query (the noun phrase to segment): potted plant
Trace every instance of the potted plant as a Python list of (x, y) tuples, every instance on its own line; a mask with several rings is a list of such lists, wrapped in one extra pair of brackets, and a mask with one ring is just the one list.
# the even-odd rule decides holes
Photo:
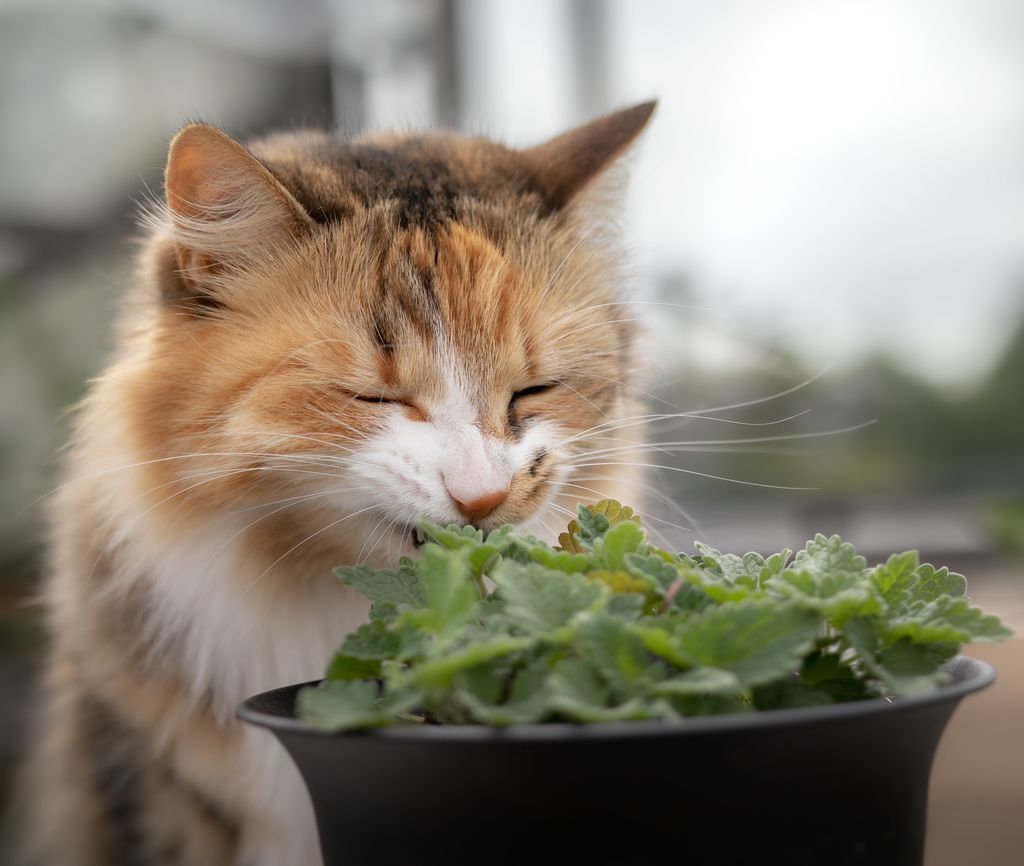
[(381, 572), (365, 566), (340, 568), (339, 577), (374, 600), (371, 621), (346, 638), (321, 683), (291, 686), (251, 698), (238, 711), (245, 721), (271, 728), (294, 759), (312, 793), (326, 866), (486, 863), (701, 864), (857, 864), (919, 866), (922, 857), (928, 777), (938, 738), (959, 701), (995, 678), (988, 665), (956, 655), (960, 642), (1002, 639), (1010, 631), (967, 601), (963, 576), (919, 563), (915, 553), (900, 554), (873, 568), (837, 537), (818, 536), (797, 554), (732, 556), (701, 546), (695, 558), (650, 546), (631, 510), (607, 501), (583, 508), (554, 549), (507, 526), (486, 536), (472, 528), (421, 526), (429, 540), (418, 559)]

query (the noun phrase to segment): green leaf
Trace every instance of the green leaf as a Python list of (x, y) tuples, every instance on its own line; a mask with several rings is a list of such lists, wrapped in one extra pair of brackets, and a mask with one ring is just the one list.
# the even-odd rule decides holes
[(774, 601), (752, 599), (708, 609), (685, 620), (672, 634), (672, 643), (677, 657), (694, 667), (703, 666), (730, 671), (747, 687), (763, 684), (794, 670), (813, 646), (820, 620), (815, 613), (792, 604), (780, 604)]
[(594, 539), (593, 546), (593, 558), (606, 569), (612, 571), (622, 570), (625, 566), (625, 557), (630, 554), (636, 554), (644, 545), (644, 533), (637, 524), (627, 520), (616, 524), (605, 531), (602, 537)]
[(590, 661), (583, 659), (566, 659), (556, 665), (548, 678), (548, 705), (555, 712), (573, 721), (592, 722), (669, 718), (676, 715), (670, 704), (663, 701), (646, 701), (635, 698), (618, 705), (611, 705), (611, 690), (604, 681), (597, 667)]
[(918, 567), (915, 572), (916, 582), (911, 591), (909, 600), (911, 604), (918, 601), (929, 602), (935, 601), (942, 596), (952, 596), (957, 597), (964, 596), (966, 591), (966, 581), (963, 575), (950, 571), (946, 568), (935, 569), (932, 565), (925, 563)]
[(376, 570), (367, 565), (343, 566), (336, 569), (334, 573), (347, 585), (357, 589), (374, 602), (399, 606), (422, 607), (424, 600), (419, 579), (410, 561), (408, 565), (404, 564), (397, 570)]
[(586, 611), (597, 609), (609, 594), (602, 584), (574, 574), (565, 574), (549, 570), (537, 565), (523, 566), (506, 561), (500, 564), (491, 576), (506, 603), (505, 616), (514, 624), (528, 633), (551, 632), (570, 623), (575, 616)]
[(482, 676), (472, 677), (472, 672), (467, 672), (459, 681), (459, 697), (467, 706), (475, 719), (485, 724), (500, 726), (538, 722), (548, 715), (547, 670), (539, 667), (531, 668), (518, 673), (514, 679), (506, 701), (500, 702), (505, 690), (503, 681), (486, 668), (482, 667), (475, 670), (482, 672)]
[(414, 681), (423, 686), (434, 687), (448, 686), (457, 673), (483, 664), (527, 649), (532, 643), (530, 639), (523, 638), (501, 637), (482, 642), (476, 642), (436, 658), (426, 660), (417, 665), (413, 671)]
[(800, 678), (809, 688), (825, 694), (836, 702), (864, 699), (870, 697), (863, 681), (851, 667), (837, 653), (823, 653), (817, 650), (806, 658), (800, 672)]
[(400, 649), (401, 641), (399, 634), (389, 629), (386, 623), (376, 620), (361, 626), (344, 640), (341, 649), (343, 653), (354, 658), (383, 660), (394, 657)]
[(918, 554), (915, 550), (898, 554), (894, 554), (889, 557), (885, 564), (877, 566), (871, 571), (871, 579), (888, 607), (901, 610), (908, 604), (911, 590), (917, 585)]
[(549, 569), (566, 573), (584, 573), (593, 567), (590, 556), (566, 551), (557, 551), (545, 545), (533, 545), (528, 548), (529, 559)]
[(578, 645), (582, 655), (590, 661), (604, 679), (621, 699), (634, 694), (634, 687), (640, 680), (653, 681), (652, 660), (642, 639), (624, 622), (608, 613), (603, 613), (587, 617), (582, 623), (579, 630)]
[(681, 577), (681, 572), (679, 567), (655, 554), (649, 554), (627, 553), (624, 557), (623, 567), (632, 575), (647, 581), (664, 595)]
[(375, 679), (381, 675), (381, 661), (377, 659), (358, 658), (338, 652), (332, 658), (326, 673), (326, 678), (330, 680), (352, 680)]
[(805, 571), (818, 575), (840, 574), (845, 573), (863, 574), (866, 570), (866, 560), (861, 556), (857, 555), (852, 545), (845, 542), (837, 535), (827, 537), (819, 533), (813, 540), (808, 542), (803, 550), (798, 552), (791, 567), (798, 571)]
[(751, 591), (760, 590), (775, 576), (781, 573), (793, 552), (787, 549), (766, 559), (756, 552), (749, 552), (741, 556), (726, 554), (698, 542), (696, 545), (701, 555), (700, 562), (703, 567), (728, 587), (740, 587)]
[(966, 591), (966, 581), (962, 575), (950, 571), (945, 567), (937, 569), (929, 564), (919, 564), (916, 550), (890, 556), (886, 563), (873, 569), (871, 575), (873, 583), (877, 586), (888, 607), (896, 614), (905, 613), (918, 602), (931, 602), (942, 596), (963, 597)]
[(752, 698), (754, 706), (759, 710), (767, 710), (785, 708), (818, 706), (830, 704), (834, 701), (826, 692), (811, 688), (797, 677), (788, 677), (756, 687), (753, 691)]
[(1003, 640), (1013, 635), (1013, 631), (1001, 623), (998, 618), (970, 605), (969, 601), (964, 597), (940, 595), (930, 602), (919, 602), (911, 606), (907, 613), (886, 623), (884, 633), (887, 641), (892, 642), (905, 637), (916, 643), (956, 642), (987, 643)]
[(773, 590), (783, 597), (791, 598), (831, 619), (836, 628), (840, 628), (849, 617), (877, 613), (881, 608), (881, 601), (875, 593), (874, 587), (866, 578), (863, 572), (818, 572), (807, 570), (786, 570), (773, 582)]
[(469, 552), (466, 548), (447, 550), (435, 545), (425, 545), (422, 550), (418, 569), (425, 605), (423, 609), (406, 613), (403, 618), (410, 625), (439, 636), (450, 636), (469, 620), (480, 596), (468, 563)]
[(742, 684), (733, 672), (707, 667), (700, 667), (661, 681), (654, 685), (652, 690), (654, 694), (662, 696), (695, 696), (711, 694), (737, 694), (745, 691)]
[(352, 680), (348, 681), (324, 681), (317, 686), (302, 689), (297, 696), (297, 709), (300, 716), (311, 725), (325, 731), (336, 732), (377, 727), (390, 723), (397, 716), (408, 711), (417, 705), (421, 696), (413, 691), (405, 691), (380, 698), (377, 682)]
[(482, 543), (484, 539), (484, 532), (470, 525), (461, 526), (456, 524), (443, 526), (421, 519), (417, 524), (420, 529), (430, 540), (448, 550), (457, 550), (467, 547), (472, 547)]
[(609, 527), (625, 522), (640, 523), (639, 518), (631, 507), (623, 506), (614, 500), (606, 499), (589, 506), (580, 504), (577, 508), (577, 518), (570, 522), (565, 533), (560, 534), (558, 539), (561, 549), (574, 553), (585, 553), (591, 549), (595, 540), (605, 534)]

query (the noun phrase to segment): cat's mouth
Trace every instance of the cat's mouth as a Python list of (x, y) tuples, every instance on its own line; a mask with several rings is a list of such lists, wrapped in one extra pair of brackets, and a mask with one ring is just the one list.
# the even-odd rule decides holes
[(414, 549), (419, 549), (426, 543), (427, 537), (423, 531), (416, 526), (408, 525), (406, 529), (406, 534), (410, 543)]

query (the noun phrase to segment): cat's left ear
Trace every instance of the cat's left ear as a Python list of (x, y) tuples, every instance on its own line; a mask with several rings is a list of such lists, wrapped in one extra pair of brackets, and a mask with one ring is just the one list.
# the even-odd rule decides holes
[(224, 132), (207, 124), (193, 123), (181, 130), (172, 141), (165, 173), (165, 194), (172, 227), (180, 278), (186, 281), (193, 291), (211, 293), (216, 276), (223, 266), (251, 261), (275, 246), (297, 236), (313, 225), (312, 219), (290, 193), (257, 158)]
[(560, 135), (538, 146), (522, 151), (528, 170), (543, 193), (550, 207), (556, 211), (562, 210), (622, 155), (646, 126), (656, 107), (656, 101), (650, 101), (596, 119)]

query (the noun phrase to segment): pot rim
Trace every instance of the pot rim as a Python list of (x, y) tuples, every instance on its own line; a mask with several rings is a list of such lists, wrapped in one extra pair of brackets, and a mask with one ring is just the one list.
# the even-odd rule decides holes
[(928, 705), (959, 701), (967, 695), (990, 686), (995, 681), (995, 670), (987, 662), (959, 654), (942, 667), (954, 679), (933, 693), (889, 700), (881, 698), (818, 706), (682, 718), (678, 720), (644, 720), (584, 723), (536, 723), (498, 727), (483, 725), (396, 725), (351, 732), (327, 732), (313, 727), (298, 719), (268, 710), (265, 705), (277, 703), (284, 694), (320, 682), (316, 680), (267, 691), (248, 698), (237, 708), (236, 716), (244, 722), (278, 732), (324, 738), (363, 737), (390, 740), (462, 741), (470, 742), (521, 741), (609, 740), (624, 737), (659, 737), (706, 733), (722, 733), (753, 728), (772, 728), (874, 716), (883, 713), (905, 713)]

